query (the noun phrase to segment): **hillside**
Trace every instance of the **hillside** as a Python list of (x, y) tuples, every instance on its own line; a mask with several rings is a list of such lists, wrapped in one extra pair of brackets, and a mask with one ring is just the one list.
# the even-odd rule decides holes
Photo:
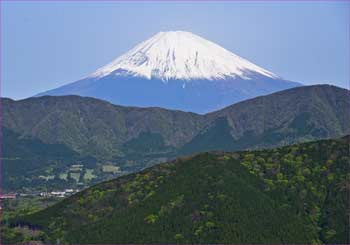
[[(3, 130), (13, 133), (8, 137), (4, 137), (4, 157), (16, 161), (4, 161), (4, 171), (8, 173), (5, 177), (5, 189), (14, 187), (6, 178), (16, 181), (18, 171), (25, 171), (19, 167), (15, 173), (9, 164), (21, 166), (22, 162), (17, 161), (23, 152), (31, 151), (29, 145), (23, 139), (32, 139), (47, 145), (40, 148), (50, 153), (50, 145), (59, 145), (72, 152), (78, 153), (80, 159), (95, 159), (96, 164), (91, 167), (90, 161), (78, 161), (84, 167), (80, 176), (87, 172), (96, 178), (92, 181), (84, 181), (88, 185), (97, 181), (117, 176), (122, 173), (133, 172), (179, 156), (212, 150), (227, 150), (260, 149), (325, 138), (339, 137), (350, 132), (350, 91), (327, 85), (318, 85), (291, 89), (238, 103), (213, 113), (202, 115), (158, 108), (141, 108), (116, 106), (104, 101), (86, 97), (72, 96), (53, 97), (47, 96), (16, 101), (2, 98), (3, 112)], [(67, 175), (70, 166), (62, 167), (59, 163), (53, 170), (46, 159), (35, 162), (36, 171), (51, 173), (43, 174), (47, 181), (42, 183), (59, 182), (64, 186), (65, 178), (58, 177)], [(35, 186), (36, 182), (30, 177), (25, 184)], [(111, 172), (103, 173), (102, 169), (111, 168), (116, 168)], [(21, 153), (8, 150), (22, 147)], [(43, 159), (39, 152), (36, 157), (30, 158)], [(77, 161), (70, 159), (72, 166)], [(82, 179), (77, 175), (75, 182)], [(52, 175), (57, 176), (53, 180)]]
[(38, 213), (12, 221), (12, 224), (26, 224), (41, 231), (40, 236), (30, 239), (42, 239), (46, 242), (52, 243), (57, 241), (75, 243), (240, 243), (331, 243), (344, 244), (349, 243), (347, 235), (349, 228), (347, 207), (349, 186), (349, 136), (335, 140), (325, 140), (267, 150), (229, 153), (205, 153), (154, 166), (139, 173), (126, 176), (94, 186)]
[[(86, 172), (99, 168), (97, 160), (95, 158), (82, 155), (72, 150), (63, 144), (51, 144), (45, 143), (36, 138), (28, 137), (22, 137), (18, 134), (3, 127), (2, 135), (2, 139), (4, 143), (2, 147), (2, 187), (4, 192), (24, 192), (35, 193), (39, 191), (49, 191), (68, 188), (81, 188), (84, 186), (78, 186), (78, 182), (87, 186), (107, 179), (111, 177), (107, 174), (101, 172), (92, 179), (84, 179)], [(74, 179), (74, 175), (79, 174), (71, 172), (72, 165), (80, 164), (85, 163), (81, 173), (82, 178)]]
[(253, 99), (244, 101), (225, 108), (216, 112), (210, 113), (205, 115), (205, 121), (211, 122), (203, 129), (189, 142), (182, 147), (182, 150), (186, 152), (199, 152), (205, 150), (235, 150), (272, 147), (286, 145), (311, 140), (338, 137), (350, 133), (350, 92), (347, 90), (327, 85), (314, 85), (316, 86), (300, 87), (286, 90), (265, 96), (261, 96)]
[[(79, 154), (71, 150), (67, 146), (60, 144), (46, 144), (37, 139), (27, 138), (20, 138), (18, 134), (4, 128), (2, 134), (2, 139), (5, 143), (2, 148), (2, 186), (4, 186), (6, 190), (18, 190), (32, 186), (43, 187), (50, 184), (55, 185), (54, 183), (48, 183), (39, 176), (45, 176), (45, 170), (55, 167), (59, 168), (63, 168), (72, 162), (80, 160)], [(55, 184), (59, 184), (57, 180)]]

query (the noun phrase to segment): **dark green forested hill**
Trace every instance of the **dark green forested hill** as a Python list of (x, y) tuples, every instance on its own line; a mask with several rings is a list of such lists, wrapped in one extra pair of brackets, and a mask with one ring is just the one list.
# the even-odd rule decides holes
[(349, 165), (349, 136), (335, 140), (325, 140), (266, 150), (229, 153), (205, 153), (154, 166), (139, 173), (129, 175), (91, 187), (47, 209), (31, 215), (12, 220), (13, 225), (29, 225), (44, 232), (39, 238), (48, 243), (60, 242), (77, 243), (239, 243), (349, 243), (348, 237), (349, 225), (348, 221)]
[[(208, 150), (221, 150), (225, 148), (240, 150), (250, 148), (273, 147), (310, 140), (339, 137), (350, 133), (350, 110), (350, 94), (348, 90), (328, 85), (317, 85), (311, 86), (299, 87), (244, 101), (215, 112), (204, 115), (158, 108), (142, 108), (118, 106), (93, 98), (74, 96), (61, 96), (55, 97), (49, 96), (30, 98), (18, 101), (7, 99), (2, 99), (3, 109), (3, 126), (22, 136), (28, 136), (39, 139), (45, 143), (60, 143), (79, 153), (105, 159), (128, 158), (137, 155), (144, 157), (150, 155), (172, 155), (183, 152), (192, 153)], [(149, 138), (149, 143), (144, 139)]]
[[(4, 138), (3, 145), (8, 148), (12, 148), (14, 142), (23, 143), (23, 148), (26, 153), (31, 148), (25, 149), (28, 145), (22, 139), (30, 138), (39, 141), (49, 147), (54, 144), (66, 147), (69, 151), (78, 153), (82, 156), (96, 159), (99, 166), (91, 168), (82, 160), (80, 164), (98, 178), (105, 180), (101, 173), (102, 165), (113, 165), (120, 168), (124, 172), (134, 172), (182, 155), (186, 155), (205, 151), (220, 150), (231, 151), (268, 148), (319, 139), (340, 137), (350, 133), (350, 92), (345, 89), (327, 85), (315, 85), (295, 88), (241, 102), (215, 112), (204, 115), (158, 108), (141, 108), (117, 106), (104, 101), (91, 98), (75, 96), (49, 96), (30, 98), (18, 101), (7, 99), (1, 99), (3, 111), (3, 129), (14, 133)], [(48, 183), (56, 180), (47, 179), (54, 175), (61, 176), (66, 174), (67, 170), (59, 166), (60, 170), (48, 171), (47, 166), (47, 161), (38, 161), (34, 164), (41, 172), (50, 171), (44, 176)], [(13, 184), (18, 177), (11, 167), (12, 162), (5, 162), (4, 167)], [(13, 159), (20, 157), (18, 152), (9, 152), (5, 157)], [(4, 189), (13, 189), (18, 187), (7, 182)], [(35, 186), (31, 178), (27, 178), (27, 184)], [(55, 178), (64, 184), (65, 178)], [(23, 165), (22, 171), (27, 167)]]

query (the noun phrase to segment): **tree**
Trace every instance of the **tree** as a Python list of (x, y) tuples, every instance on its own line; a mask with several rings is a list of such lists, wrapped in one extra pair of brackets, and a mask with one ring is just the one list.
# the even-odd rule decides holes
[(211, 221), (207, 221), (206, 224), (205, 224), (208, 229), (211, 229), (215, 227), (215, 223)]
[(325, 232), (325, 238), (328, 240), (335, 236), (336, 235), (336, 231), (332, 229)]
[(184, 238), (184, 236), (182, 234), (178, 233), (179, 234), (175, 234), (174, 238), (176, 239), (174, 240), (180, 240)]
[(145, 219), (145, 220), (148, 224), (152, 224), (156, 222), (158, 218), (158, 216), (154, 214), (152, 214), (148, 215)]

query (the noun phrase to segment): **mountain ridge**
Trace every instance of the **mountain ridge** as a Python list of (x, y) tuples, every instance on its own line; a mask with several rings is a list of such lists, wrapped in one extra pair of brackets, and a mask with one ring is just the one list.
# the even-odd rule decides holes
[[(38, 138), (45, 143), (62, 143), (75, 151), (96, 157), (107, 159), (118, 159), (123, 162), (127, 158), (132, 156), (141, 159), (152, 156), (165, 157), (173, 157), (178, 154), (210, 150), (219, 150), (223, 143), (223, 139), (227, 139), (225, 149), (232, 150), (273, 147), (309, 140), (342, 136), (349, 132), (350, 113), (348, 109), (350, 105), (348, 90), (328, 85), (316, 85), (296, 88), (239, 103), (215, 112), (204, 115), (158, 108), (141, 108), (117, 106), (107, 102), (92, 98), (86, 98), (75, 96), (31, 98), (19, 101), (3, 100), (3, 126), (19, 134), (23, 137), (28, 136)], [(153, 145), (137, 150), (140, 144), (135, 142), (143, 142), (150, 139)], [(225, 129), (220, 135), (224, 138), (217, 137), (213, 139), (211, 135), (219, 135), (216, 131)], [(199, 147), (199, 142), (208, 142)]]
[[(11, 118), (15, 120), (13, 116), (9, 116), (15, 112), (15, 110), (11, 112), (5, 108), (11, 104), (19, 106), (28, 102), (35, 102), (30, 109), (33, 110), (40, 109), (45, 110), (45, 106), (57, 108), (59, 102), (69, 102), (66, 106), (74, 106), (77, 110), (79, 105), (84, 106), (83, 101), (89, 102), (92, 105), (100, 107), (102, 111), (113, 109), (118, 111), (114, 117), (118, 120), (118, 115), (122, 116), (126, 113), (131, 112), (135, 115), (143, 111), (155, 115), (159, 116), (163, 113), (167, 113), (167, 117), (161, 116), (162, 119), (169, 119), (169, 115), (179, 115), (187, 117), (188, 119), (193, 118), (201, 127), (206, 126), (219, 117), (226, 117), (235, 129), (239, 131), (248, 131), (251, 129), (239, 129), (233, 120), (239, 120), (248, 114), (254, 112), (255, 119), (251, 122), (260, 127), (257, 133), (261, 133), (261, 130), (267, 130), (270, 126), (271, 122), (265, 122), (274, 109), (280, 113), (285, 113), (286, 108), (294, 108), (299, 111), (311, 109), (312, 108), (302, 108), (302, 105), (308, 107), (315, 103), (320, 103), (319, 99), (324, 100), (320, 106), (332, 106), (335, 112), (337, 112), (336, 117), (347, 116), (347, 111), (343, 109), (346, 108), (348, 90), (328, 85), (314, 85), (290, 89), (283, 91), (237, 103), (217, 111), (203, 115), (190, 112), (185, 112), (177, 110), (170, 110), (158, 107), (147, 107), (143, 108), (135, 107), (126, 107), (117, 105), (94, 98), (75, 96), (60, 96), (58, 97), (52, 96), (37, 97), (16, 101), (5, 99), (4, 118), (4, 126), (6, 127)], [(343, 122), (338, 129), (334, 129), (334, 133), (341, 131), (347, 128)], [(130, 124), (134, 118), (130, 118), (129, 122), (125, 121), (119, 124), (125, 126)], [(31, 132), (35, 127), (28, 125), (19, 125), (20, 128), (32, 127)], [(326, 112), (330, 112), (330, 115), (335, 114), (328, 108)], [(247, 127), (247, 123), (240, 123), (241, 126)], [(339, 102), (335, 101), (337, 96), (340, 96)], [(183, 130), (187, 128), (184, 126), (178, 129)], [(45, 101), (50, 102), (47, 104), (41, 104)], [(17, 115), (18, 118), (23, 117), (23, 115)], [(285, 115), (286, 122), (289, 115)], [(239, 132), (235, 137), (242, 135)], [(296, 108), (296, 103), (301, 105)], [(35, 120), (42, 120), (41, 117)], [(154, 132), (155, 127), (150, 131)], [(27, 124), (31, 124), (28, 120)], [(252, 123), (250, 127), (254, 126)]]

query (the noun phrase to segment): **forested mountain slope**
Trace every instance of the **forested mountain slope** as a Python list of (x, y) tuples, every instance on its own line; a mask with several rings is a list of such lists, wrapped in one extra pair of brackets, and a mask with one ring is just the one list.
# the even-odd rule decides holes
[(44, 233), (41, 238), (48, 242), (55, 242), (58, 238), (61, 242), (80, 243), (257, 243), (349, 243), (348, 236), (349, 225), (348, 220), (349, 166), (349, 136), (334, 140), (324, 140), (272, 149), (227, 153), (221, 152), (205, 153), (158, 165), (140, 172), (96, 185), (61, 202), (47, 209), (32, 215), (13, 220), (13, 224), (25, 224), (41, 229)]
[[(319, 139), (339, 137), (350, 133), (350, 91), (327, 85), (316, 85), (318, 86), (299, 87), (245, 101), (228, 107), (216, 112), (204, 115), (156, 108), (142, 108), (117, 106), (104, 101), (86, 97), (72, 96), (53, 97), (47, 96), (16, 101), (2, 98), (3, 112), (3, 130), (4, 162), (3, 167), (6, 174), (4, 188), (17, 188), (10, 183), (18, 182), (18, 171), (27, 171), (21, 160), (23, 152), (30, 152), (32, 148), (26, 143), (26, 139), (43, 143), (42, 151), (51, 152), (52, 145), (59, 145), (66, 148), (66, 153), (61, 152), (63, 157), (68, 158), (71, 164), (82, 164), (85, 169), (97, 177), (94, 181), (106, 179), (110, 174), (101, 174), (102, 168), (113, 165), (124, 173), (133, 172), (176, 157), (211, 150), (224, 150), (228, 151), (250, 149), (259, 149), (279, 146)], [(36, 159), (35, 170), (41, 173), (49, 171), (42, 184), (55, 185), (59, 182), (62, 187), (70, 181), (59, 177), (67, 174), (68, 168), (64, 168), (59, 162), (53, 169), (50, 160), (56, 157), (49, 156), (45, 159), (39, 154), (30, 158)], [(40, 174), (27, 178), (19, 183), (29, 186), (36, 186)], [(79, 153), (79, 159), (95, 159), (95, 164), (91, 165), (91, 161), (78, 160), (68, 157), (68, 151)], [(24, 149), (20, 153), (10, 149)], [(14, 165), (18, 166), (16, 172), (12, 171)], [(92, 183), (84, 181), (87, 185)], [(76, 183), (80, 177), (76, 177)]]

